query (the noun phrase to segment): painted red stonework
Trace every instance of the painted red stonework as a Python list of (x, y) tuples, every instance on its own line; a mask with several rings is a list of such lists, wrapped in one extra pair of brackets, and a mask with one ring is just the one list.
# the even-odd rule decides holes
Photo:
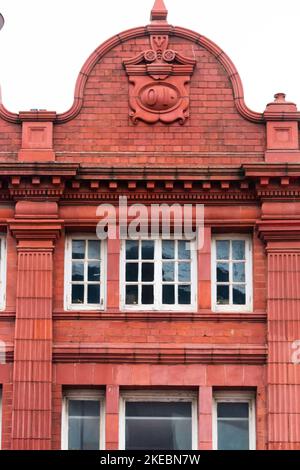
[[(199, 449), (212, 449), (212, 398), (214, 389), (256, 390), (256, 432), (258, 449), (300, 449), (300, 411), (299, 406), (300, 366), (291, 362), (291, 344), (300, 338), (299, 250), (300, 246), (300, 162), (298, 126), (300, 115), (293, 103), (286, 102), (283, 93), (278, 94), (263, 114), (251, 111), (244, 102), (242, 85), (235, 67), (223, 51), (207, 38), (183, 28), (169, 26), (164, 2), (157, 0), (151, 14), (151, 24), (124, 32), (110, 39), (93, 52), (83, 67), (76, 84), (74, 103), (64, 114), (39, 110), (12, 114), (0, 103), (0, 219), (1, 231), (7, 235), (7, 274), (6, 307), (0, 314), (0, 340), (6, 343), (6, 364), (0, 364), (0, 383), (2, 394), (2, 449), (61, 449), (62, 396), (66, 388), (95, 387), (106, 391), (106, 449), (117, 449), (119, 445), (119, 397), (123, 389), (196, 389), (198, 396)], [(120, 312), (120, 240), (108, 240), (107, 303), (104, 311), (65, 311), (64, 306), (64, 255), (66, 234), (95, 231), (97, 206), (102, 202), (118, 205), (119, 195), (127, 195), (129, 203), (203, 203), (205, 207), (205, 229), (204, 246), (198, 253), (198, 304), (196, 312)], [(248, 313), (213, 313), (211, 303), (211, 236), (215, 233), (240, 233), (250, 233), (253, 241), (253, 311)], [(130, 60), (153, 47), (153, 35), (169, 37), (168, 49), (175, 52), (179, 62), (172, 65), (172, 74), (158, 80), (180, 88), (181, 78), (188, 76), (186, 102), (188, 114), (180, 125), (177, 114), (164, 122), (160, 119), (161, 101), (143, 114), (135, 126), (132, 121), (133, 71), (147, 85), (149, 76), (146, 63)], [(182, 58), (187, 58), (189, 74), (179, 74)], [(165, 60), (160, 72), (167, 75)]]

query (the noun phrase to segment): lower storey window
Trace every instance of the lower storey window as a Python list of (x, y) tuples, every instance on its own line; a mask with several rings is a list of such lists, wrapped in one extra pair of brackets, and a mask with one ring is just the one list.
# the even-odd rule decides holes
[(251, 450), (255, 449), (255, 405), (253, 393), (242, 393), (238, 394), (226, 392), (215, 394), (214, 407), (214, 448), (220, 450)]
[(123, 395), (123, 412), (121, 417), (122, 421), (120, 428), (121, 432), (121, 448), (128, 450), (190, 450), (195, 448), (197, 440), (196, 435), (196, 400), (193, 396), (171, 395), (167, 392), (163, 393), (147, 395), (143, 393), (142, 394), (128, 395)]
[(62, 441), (64, 449), (73, 450), (98, 450), (104, 447), (104, 404), (103, 395), (100, 393), (78, 391), (67, 393), (64, 399), (64, 404), (62, 430)]

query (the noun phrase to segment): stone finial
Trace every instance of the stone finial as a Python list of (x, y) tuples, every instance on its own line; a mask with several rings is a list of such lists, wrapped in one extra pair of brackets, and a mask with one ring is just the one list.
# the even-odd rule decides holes
[(151, 11), (151, 18), (150, 16), (151, 22), (162, 22), (166, 23), (167, 21), (168, 10), (166, 8), (163, 0), (155, 0), (154, 6), (153, 7)]
[(279, 102), (281, 103), (286, 102), (285, 97), (286, 99), (286, 95), (287, 94), (279, 92), (281, 93), (276, 93), (274, 96), (275, 99), (274, 102), (279, 103)]
[(297, 108), (295, 104), (286, 100), (286, 94), (282, 92), (281, 92), (274, 94), (274, 101), (268, 104), (267, 106), (264, 114), (267, 119), (268, 117), (268, 113), (272, 113), (285, 112), (285, 113), (292, 112), (296, 112)]

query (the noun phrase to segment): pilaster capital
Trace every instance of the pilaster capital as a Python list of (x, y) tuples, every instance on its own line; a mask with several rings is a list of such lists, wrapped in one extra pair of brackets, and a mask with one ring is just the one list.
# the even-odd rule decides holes
[(265, 242), (267, 251), (278, 252), (293, 253), (300, 252), (300, 220), (276, 220), (263, 220), (257, 221), (256, 229), (260, 238)]

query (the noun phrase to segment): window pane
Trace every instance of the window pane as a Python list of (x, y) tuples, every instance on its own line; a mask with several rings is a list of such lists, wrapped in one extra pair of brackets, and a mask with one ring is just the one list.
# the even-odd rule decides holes
[(249, 406), (247, 402), (243, 403), (243, 402), (221, 402), (217, 404), (217, 409), (218, 417), (221, 418), (248, 418), (249, 416)]
[(139, 242), (136, 240), (127, 240), (126, 243), (126, 259), (138, 259), (138, 252)]
[(175, 257), (175, 251), (174, 246), (175, 248), (175, 242), (171, 240), (163, 240), (162, 243), (162, 259), (174, 259)]
[(100, 401), (69, 400), (69, 407), (68, 430), (68, 448), (71, 450), (95, 450), (99, 449), (100, 437)]
[(88, 265), (88, 281), (100, 281), (100, 263), (98, 262), (89, 262)]
[(91, 417), (95, 417), (99, 416), (100, 412), (100, 402), (97, 400), (69, 400), (69, 416), (78, 417), (87, 416)]
[(162, 303), (165, 304), (174, 304), (175, 302), (175, 286), (173, 285), (163, 285), (162, 298)]
[(217, 259), (220, 260), (225, 259), (229, 259), (229, 252), (230, 244), (229, 240), (218, 240), (216, 241), (217, 253)]
[(181, 259), (190, 259), (191, 254), (190, 251), (190, 242), (183, 240), (179, 241), (178, 242), (178, 258)]
[(154, 259), (154, 241), (149, 240), (146, 241), (142, 241), (142, 259)]
[(178, 263), (178, 281), (181, 282), (188, 282), (191, 280), (190, 267), (190, 263), (184, 263), (180, 262), (182, 263)]
[(244, 260), (245, 258), (245, 241), (243, 240), (233, 240), (232, 243), (232, 258), (235, 260)]
[(233, 282), (245, 282), (245, 263), (233, 263)]
[(249, 423), (247, 419), (241, 420), (227, 420), (222, 418), (218, 420), (218, 450), (249, 450)]
[(145, 282), (150, 282), (154, 280), (154, 263), (142, 263), (142, 281)]
[(217, 282), (229, 282), (229, 263), (217, 263)]
[(126, 281), (132, 282), (137, 281), (138, 281), (138, 263), (126, 263)]
[(81, 262), (72, 262), (72, 281), (83, 281), (84, 279), (84, 264)]
[(95, 259), (100, 260), (100, 241), (98, 240), (89, 240), (88, 243), (88, 258), (91, 259)]
[(170, 402), (148, 401), (144, 401), (136, 402), (126, 401), (126, 417), (191, 417), (191, 402)]
[(241, 285), (234, 285), (233, 288), (233, 304), (241, 305), (245, 305), (246, 301), (245, 288), (245, 286)]
[(84, 285), (79, 285), (73, 284), (72, 287), (72, 303), (75, 304), (80, 304), (84, 303)]
[(185, 304), (191, 304), (191, 286), (189, 285), (179, 285), (178, 288), (178, 304), (184, 305)]
[(142, 304), (153, 304), (154, 300), (153, 291), (153, 285), (143, 285), (142, 288)]
[(217, 287), (217, 303), (221, 305), (229, 304), (229, 286), (219, 285)]
[(191, 403), (146, 402), (126, 403), (126, 450), (133, 450), (144, 449), (149, 450), (190, 450), (192, 447), (192, 426)]
[(129, 305), (138, 303), (138, 286), (136, 285), (127, 285), (126, 288), (126, 304), (130, 304)]
[(83, 240), (72, 240), (72, 258), (75, 259), (84, 259), (85, 255), (85, 241)]
[(175, 266), (174, 262), (163, 262), (162, 267), (162, 277), (163, 281), (170, 281), (168, 282), (174, 281)]
[(89, 284), (88, 287), (88, 303), (91, 304), (100, 304), (100, 285)]

